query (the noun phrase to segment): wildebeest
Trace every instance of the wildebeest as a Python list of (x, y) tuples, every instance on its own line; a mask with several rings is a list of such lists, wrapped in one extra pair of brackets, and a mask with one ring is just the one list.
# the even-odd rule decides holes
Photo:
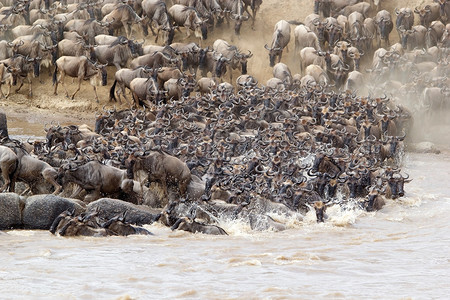
[(58, 52), (60, 56), (90, 56), (92, 60), (94, 58), (91, 54), (91, 50), (93, 50), (93, 47), (85, 44), (83, 40), (75, 41), (68, 39), (62, 39), (58, 44)]
[(100, 63), (108, 65), (114, 65), (119, 71), (123, 67), (127, 65), (128, 61), (133, 57), (138, 55), (134, 50), (134, 44), (131, 44), (131, 48), (128, 40), (124, 38), (121, 39), (118, 39), (110, 45), (100, 45), (94, 47), (95, 57), (98, 61)]
[(381, 194), (377, 189), (373, 189), (368, 195), (367, 201), (366, 210), (370, 212), (371, 211), (380, 210), (385, 204), (385, 202), (382, 195)]
[(417, 47), (420, 48), (424, 48), (425, 46), (425, 35), (427, 31), (427, 30), (424, 26), (420, 25), (416, 25), (410, 30), (406, 30), (406, 29), (402, 27), (398, 28), (399, 34), (400, 34), (402, 47), (410, 51)]
[(251, 18), (252, 16), (252, 25), (253, 27), (255, 22), (256, 16), (256, 14), (260, 7), (262, 3), (262, 0), (243, 0), (244, 6), (244, 10), (250, 15), (249, 10), (248, 12), (248, 7), (250, 7), (252, 11)]
[(420, 24), (426, 27), (429, 27), (432, 21), (438, 20), (440, 17), (440, 9), (439, 4), (435, 3), (432, 3), (420, 9), (417, 6), (414, 10), (414, 13), (418, 14), (420, 22)]
[(101, 237), (111, 235), (109, 231), (105, 229), (100, 227), (97, 220), (92, 220), (93, 216), (75, 216), (75, 210), (66, 210), (56, 217), (52, 224), (49, 231), (53, 234), (57, 234), (61, 236), (88, 236)]
[(2, 144), (13, 150), (17, 157), (17, 165), (13, 172), (11, 177), (10, 188), (9, 187), (10, 192), (15, 192), (15, 183), (18, 181), (26, 183), (28, 185), (28, 189), (24, 193), (29, 190), (34, 194), (45, 194), (51, 192), (49, 184), (54, 188), (54, 194), (58, 194), (62, 188), (57, 182), (57, 171), (47, 163), (32, 156), (25, 150), (20, 142), (19, 143), (13, 140), (6, 140)]
[[(91, 202), (98, 199), (103, 195), (116, 196), (122, 192), (128, 195), (135, 193), (134, 185), (134, 181), (127, 178), (127, 171), (110, 166), (104, 165), (97, 161), (91, 161), (78, 166), (73, 163), (68, 163), (62, 166), (59, 171), (64, 186), (70, 183), (75, 183), (77, 186), (70, 197), (75, 199), (83, 189), (87, 191), (87, 194), (84, 199), (85, 202)], [(137, 197), (132, 199), (133, 204), (139, 204), (140, 200), (138, 194)]]
[(273, 76), (283, 81), (284, 85), (289, 88), (291, 88), (290, 87), (292, 83), (292, 76), (291, 72), (289, 68), (286, 64), (282, 63), (277, 63), (273, 68)]
[(241, 75), (247, 74), (247, 60), (252, 57), (251, 51), (249, 54), (244, 54), (240, 53), (240, 52), (236, 46), (230, 44), (224, 40), (218, 39), (214, 42), (213, 47), (214, 51), (223, 55), (224, 58), (230, 59), (229, 70), (228, 70), (230, 77), (230, 81), (232, 81), (232, 70), (241, 67)]
[(130, 68), (134, 69), (140, 66), (146, 66), (150, 68), (156, 69), (164, 66), (168, 66), (179, 63), (179, 59), (173, 59), (162, 52), (154, 52), (154, 53), (142, 55), (132, 60), (130, 64)]
[(187, 217), (182, 217), (177, 220), (175, 224), (170, 228), (173, 230), (182, 230), (194, 233), (200, 232), (198, 233), (217, 235), (228, 235), (225, 230), (220, 227), (216, 225), (212, 225), (200, 223)]
[(281, 20), (275, 24), (274, 30), (270, 47), (266, 44), (264, 47), (269, 51), (269, 55), (270, 65), (272, 68), (275, 64), (275, 60), (278, 56), (278, 62), (281, 61), (283, 49), (287, 46), (290, 40), (290, 25), (286, 20)]
[(216, 80), (213, 78), (203, 77), (198, 80), (197, 81), (196, 90), (202, 94), (200, 95), (208, 94), (206, 93), (211, 93), (211, 91), (215, 89), (218, 84), (217, 80)]
[(447, 0), (433, 0), (433, 1), (438, 3), (440, 7), (440, 16), (442, 21), (446, 23), (448, 23), (450, 19), (450, 2)]
[(326, 62), (324, 57), (326, 53), (319, 50), (319, 51), (312, 47), (306, 47), (301, 50), (299, 54), (300, 58), (300, 69), (302, 73), (304, 72), (309, 65), (314, 64), (324, 69), (326, 68)]
[[(395, 14), (397, 15), (396, 24), (396, 29), (399, 30), (399, 29), (402, 25), (404, 29), (409, 30), (411, 29), (414, 24), (414, 15), (413, 11), (409, 8), (400, 8), (402, 9), (395, 8)], [(400, 33), (399, 31), (399, 35), (400, 37)]]
[(186, 38), (189, 38), (191, 34), (191, 31), (194, 31), (195, 37), (205, 40), (207, 39), (207, 35), (208, 31), (206, 22), (200, 17), (198, 13), (194, 8), (176, 4), (171, 7), (168, 11), (173, 20), (175, 24), (181, 27), (186, 27), (186, 34), (187, 34)]
[(94, 19), (85, 20), (81, 19), (73, 19), (66, 23), (64, 27), (65, 31), (76, 31), (79, 35), (88, 37), (89, 44), (94, 45), (95, 41), (95, 36), (99, 34), (112, 34), (112, 30), (109, 27), (111, 23), (99, 22)]
[(143, 20), (136, 13), (131, 6), (127, 4), (123, 4), (115, 8), (112, 12), (105, 16), (102, 20), (103, 23), (109, 23), (109, 28), (114, 29), (117, 31), (124, 27), (127, 38), (131, 38), (132, 32), (132, 24), (139, 23)]
[(13, 56), (13, 49), (14, 45), (12, 43), (5, 40), (1, 40), (0, 43), (0, 60), (3, 60), (9, 58)]
[(130, 83), (130, 89), (134, 101), (134, 105), (137, 107), (141, 105), (148, 107), (152, 107), (151, 100), (158, 104), (163, 98), (164, 93), (160, 91), (156, 82), (152, 77), (147, 78), (137, 78), (133, 79)]
[(316, 34), (309, 29), (309, 28), (304, 25), (299, 25), (294, 29), (295, 45), (295, 54), (297, 55), (299, 51), (306, 47), (312, 47), (316, 49), (316, 50), (320, 50), (321, 49), (319, 41)]
[(47, 147), (50, 148), (60, 143), (64, 144), (63, 145), (63, 149), (67, 149), (67, 147), (71, 144), (78, 146), (78, 142), (90, 143), (101, 136), (94, 132), (85, 124), (77, 126), (77, 125), (62, 126), (58, 125), (47, 128), (44, 127), (44, 131), (46, 132)]
[(195, 81), (193, 77), (194, 76), (185, 76), (177, 79), (175, 78), (168, 79), (170, 80), (165, 81), (163, 86), (164, 88), (167, 92), (167, 98), (170, 99), (180, 100), (183, 97), (189, 97), (190, 94), (193, 90), (195, 86)]
[(356, 70), (349, 72), (344, 90), (359, 90), (363, 89), (365, 85), (364, 78), (363, 74)]
[(234, 31), (236, 35), (240, 35), (240, 31), (243, 21), (247, 21), (249, 18), (249, 16), (244, 16), (245, 9), (243, 0), (220, 0), (218, 1), (226, 15), (228, 15), (231, 19), (235, 20), (235, 24)]
[(379, 27), (378, 33), (380, 36), (378, 47), (382, 46), (380, 44), (381, 40), (384, 40), (387, 46), (389, 46), (389, 35), (393, 28), (393, 24), (391, 16), (389, 12), (385, 10), (382, 10), (377, 13), (374, 19), (375, 24)]
[[(2, 63), (0, 63), (0, 97), (3, 98), (7, 98), (10, 94), (11, 88), (13, 84), (13, 77), (11, 72), (7, 70), (11, 70)], [(8, 91), (5, 96), (1, 88), (2, 86), (3, 85), (7, 85), (8, 89)]]
[(2, 187), (0, 188), (0, 192), (6, 191), (6, 190), (10, 188), (11, 181), (11, 177), (14, 172), (18, 166), (18, 162), (19, 162), (17, 155), (9, 148), (5, 146), (0, 146), (0, 165), (1, 175), (4, 183)]
[[(150, 26), (151, 32), (155, 35), (152, 25), (153, 21), (157, 26), (157, 30), (155, 39), (155, 43), (157, 43), (159, 37), (159, 33), (162, 29), (166, 33), (165, 44), (168, 45), (172, 43), (175, 33), (175, 29), (172, 23), (172, 20), (168, 12), (167, 7), (164, 1), (160, 0), (142, 0), (142, 7), (144, 15), (148, 18), (148, 24), (143, 24), (144, 28), (144, 34), (148, 34), (145, 32), (147, 29), (147, 25)], [(146, 22), (147, 20), (145, 17), (144, 19)]]
[(40, 57), (32, 58), (26, 57), (20, 54), (13, 55), (13, 57), (0, 61), (2, 63), (6, 66), (8, 71), (11, 73), (13, 82), (11, 84), (16, 85), (18, 80), (20, 83), (19, 87), (15, 91), (16, 93), (20, 90), (23, 85), (23, 82), (26, 77), (29, 87), (28, 97), (32, 98), (32, 76), (38, 77), (40, 72)]
[[(100, 65), (89, 60), (86, 56), (77, 57), (65, 56), (61, 56), (56, 62), (55, 70), (53, 75), (54, 93), (57, 96), (57, 88), (60, 81), (66, 92), (66, 97), (70, 97), (68, 91), (64, 83), (64, 79), (66, 75), (72, 77), (76, 77), (78, 80), (78, 86), (76, 90), (70, 98), (73, 100), (76, 93), (80, 90), (82, 80), (90, 80), (90, 83), (93, 87), (95, 95), (96, 101), (99, 102), (97, 92), (98, 78), (101, 77), (101, 83), (103, 86), (107, 84), (107, 80), (106, 65)], [(60, 74), (59, 78), (57, 78), (57, 74), (58, 70)]]
[(358, 12), (367, 17), (370, 9), (371, 8), (369, 3), (365, 2), (362, 2), (347, 6), (340, 10), (339, 12), (335, 13), (336, 17), (338, 15), (350, 16), (349, 15), (354, 12)]
[(117, 83), (118, 87), (116, 93), (119, 99), (120, 104), (121, 102), (120, 95), (124, 95), (123, 96), (128, 103), (125, 93), (125, 88), (130, 88), (130, 84), (133, 79), (138, 78), (148, 78), (152, 74), (153, 70), (146, 67), (139, 67), (133, 70), (126, 68), (118, 70), (115, 74), (115, 80), (110, 90), (110, 100), (116, 100), (114, 91)]
[(161, 183), (165, 195), (168, 196), (168, 184), (175, 184), (181, 198), (188, 196), (186, 194), (187, 188), (191, 180), (191, 173), (185, 162), (175, 157), (162, 152), (153, 151), (142, 157), (133, 158), (128, 168), (133, 174), (137, 174), (140, 170), (147, 174), (149, 182), (157, 181)]

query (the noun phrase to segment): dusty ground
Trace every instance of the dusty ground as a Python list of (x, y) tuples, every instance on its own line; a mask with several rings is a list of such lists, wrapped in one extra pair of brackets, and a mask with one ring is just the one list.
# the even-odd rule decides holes
[[(9, 118), (26, 121), (39, 127), (52, 121), (64, 124), (70, 123), (75, 124), (86, 123), (93, 126), (95, 113), (104, 107), (111, 108), (114, 104), (118, 108), (127, 108), (125, 104), (120, 105), (108, 101), (109, 89), (112, 85), (115, 67), (108, 67), (108, 86), (98, 88), (100, 103), (95, 103), (93, 89), (88, 82), (83, 82), (81, 89), (73, 101), (65, 98), (63, 88), (59, 85), (57, 97), (53, 95), (53, 87), (48, 73), (45, 69), (42, 76), (42, 83), (36, 78), (33, 83), (34, 96), (31, 100), (26, 97), (28, 87), (25, 85), (18, 94), (13, 93), (8, 99), (0, 99), (0, 110), (6, 112)], [(256, 77), (262, 84), (272, 76), (268, 61), (268, 54), (263, 45), (270, 43), (274, 24), (282, 19), (302, 21), (309, 14), (313, 12), (313, 0), (286, 0), (282, 1), (272, 0), (263, 0), (254, 29), (248, 23), (243, 25), (240, 37), (234, 36), (232, 24), (229, 29), (225, 24), (223, 28), (218, 28), (209, 36), (207, 41), (202, 46), (211, 45), (218, 37), (238, 46), (243, 51), (249, 50), (254, 54), (248, 65), (249, 73)], [(394, 7), (409, 7), (413, 8), (424, 3), (431, 3), (431, 0), (382, 0), (382, 9), (386, 9), (393, 13)], [(298, 72), (298, 61), (293, 52), (293, 39), (291, 39), (290, 51), (284, 54), (282, 61), (290, 65), (293, 73)], [(66, 81), (70, 93), (74, 91), (76, 86), (69, 77)], [(391, 41), (395, 42), (397, 38), (394, 30), (391, 34)], [(179, 41), (185, 36), (178, 33), (174, 41)], [(154, 40), (148, 36), (146, 44), (150, 43)], [(238, 74), (234, 72), (233, 77), (233, 82)]]

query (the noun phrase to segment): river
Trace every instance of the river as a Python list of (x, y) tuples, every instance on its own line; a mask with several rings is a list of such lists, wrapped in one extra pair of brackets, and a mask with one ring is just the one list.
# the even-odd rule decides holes
[[(248, 225), (238, 222), (220, 224), (231, 235), (217, 237), (171, 230), (159, 224), (145, 226), (156, 236), (141, 236), (94, 238), (68, 238), (55, 236), (47, 231), (14, 230), (0, 233), (0, 299), (203, 299), (446, 299), (450, 293), (450, 232), (448, 222), (450, 211), (450, 151), (445, 150), (440, 155), (406, 153), (403, 170), (414, 180), (405, 186), (406, 196), (396, 201), (388, 201), (382, 210), (369, 213), (358, 210), (342, 210), (335, 206), (328, 209), (329, 221), (317, 225), (313, 212), (308, 213), (303, 221), (287, 220), (289, 229), (283, 232), (252, 232)], [(24, 126), (13, 120), (10, 133), (25, 137), (34, 134), (25, 132), (34, 126)]]

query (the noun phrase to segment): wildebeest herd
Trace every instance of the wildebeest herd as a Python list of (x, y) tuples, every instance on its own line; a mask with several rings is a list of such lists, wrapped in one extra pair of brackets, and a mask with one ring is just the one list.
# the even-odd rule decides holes
[[(22, 142), (5, 137), (0, 148), (0, 163), (4, 184), (1, 191), (15, 192), (15, 182), (22, 181), (29, 187), (24, 193), (41, 194), (52, 193), (90, 203), (102, 198), (112, 198), (155, 208), (164, 207), (156, 218), (173, 229), (214, 234), (227, 234), (218, 224), (221, 218), (246, 220), (254, 230), (282, 230), (286, 227), (269, 216), (273, 213), (299, 217), (310, 209), (315, 209), (318, 223), (326, 220), (326, 207), (330, 205), (354, 206), (371, 211), (380, 209), (386, 200), (404, 197), (404, 184), (410, 180), (408, 175), (401, 172), (404, 140), (412, 123), (412, 114), (420, 110), (430, 116), (448, 107), (448, 64), (450, 0), (436, 0), (423, 7), (395, 9), (396, 20), (378, 0), (371, 3), (354, 0), (314, 0), (314, 12), (301, 21), (281, 20), (275, 24), (272, 40), (265, 45), (274, 76), (261, 86), (255, 76), (247, 74), (247, 62), (254, 55), (220, 38), (205, 47), (209, 32), (234, 20), (234, 34), (239, 35), (241, 26), (250, 19), (253, 27), (262, 0), (177, 0), (169, 4), (162, 0), (108, 1), (33, 1), (21, 0), (0, 9), (0, 27), (4, 40), (0, 45), (2, 83), (12, 86), (18, 80), (28, 79), (30, 97), (32, 74), (39, 77), (40, 67), (53, 71), (54, 94), (60, 82), (70, 97), (63, 80), (66, 75), (78, 79), (77, 93), (83, 80), (90, 80), (98, 103), (96, 88), (100, 81), (106, 86), (106, 65), (117, 67), (110, 91), (110, 101), (125, 99), (129, 88), (133, 101), (128, 110), (105, 109), (97, 114), (94, 131), (87, 126), (46, 126), (46, 141)], [(80, 215), (70, 208), (57, 217), (50, 230), (61, 235), (102, 235), (146, 232), (125, 223), (125, 212), (100, 220), (98, 211), (91, 210)], [(289, 66), (281, 61), (284, 49), (290, 44), (292, 25), (297, 25), (293, 31), (297, 66)], [(187, 38), (193, 32), (199, 43), (172, 43), (179, 28), (184, 26)], [(133, 33), (147, 36), (149, 27), (157, 42), (162, 32), (162, 45), (148, 45), (133, 38)], [(361, 72), (361, 61), (373, 54), (370, 67)], [(400, 42), (390, 45), (390, 35), (395, 27)], [(399, 100), (386, 97), (395, 90)], [(419, 16), (420, 25), (414, 25), (415, 13)], [(289, 67), (301, 70), (293, 76)], [(234, 84), (232, 75), (241, 72)], [(115, 231), (109, 228), (114, 225), (123, 228)], [(399, 98), (415, 94), (406, 101)], [(224, 81), (228, 72), (230, 82)]]

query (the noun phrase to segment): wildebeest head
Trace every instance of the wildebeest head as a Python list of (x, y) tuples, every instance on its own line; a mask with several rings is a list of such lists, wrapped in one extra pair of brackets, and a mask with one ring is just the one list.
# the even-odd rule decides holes
[(170, 28), (164, 29), (167, 33), (167, 37), (165, 43), (165, 45), (169, 45), (172, 44), (175, 34), (175, 27), (171, 26)]
[(207, 27), (207, 23), (204, 21), (200, 23), (200, 28), (203, 41), (204, 40), (208, 39), (207, 38), (208, 31)]
[(44, 130), (47, 132), (46, 137), (47, 143), (47, 147), (49, 148), (57, 143), (62, 142), (64, 141), (64, 137), (65, 133), (62, 130), (61, 126), (59, 125), (55, 126), (53, 126), (47, 129), (44, 125)]
[(216, 66), (214, 72), (216, 77), (221, 77), (225, 74), (226, 70), (226, 66), (231, 60), (225, 57), (221, 54), (217, 57), (213, 57), (216, 62)]
[(204, 49), (202, 48), (200, 48), (197, 54), (198, 62), (199, 67), (201, 68), (205, 66), (207, 54), (209, 50), (209, 47), (208, 47)]
[(137, 56), (142, 56), (143, 54), (143, 49), (142, 45), (145, 43), (145, 40), (141, 43), (138, 42), (133, 40), (128, 40), (128, 45), (130, 50), (132, 54), (132, 55)]
[(282, 51), (282, 49), (281, 47), (269, 48), (266, 43), (266, 45), (264, 46), (269, 52), (269, 57), (270, 65), (272, 68), (275, 64), (275, 61), (276, 57), (280, 55)]
[(96, 67), (99, 72), (99, 73), (101, 76), (101, 82), (102, 86), (106, 86), (107, 84), (107, 75), (106, 64), (102, 65), (100, 64), (96, 64)]
[(32, 63), (33, 67), (33, 73), (34, 77), (39, 77), (40, 71), (40, 65), (41, 59), (40, 57), (37, 57), (33, 58), (28, 58), (28, 62)]
[(348, 175), (346, 179), (346, 183), (349, 190), (349, 198), (351, 198), (353, 199), (360, 195), (358, 195), (358, 188), (360, 184), (359, 177), (354, 174), (350, 173)]
[(393, 25), (392, 21), (388, 19), (381, 18), (379, 22), (375, 22), (379, 29), (381, 37), (385, 40), (387, 40), (390, 32), (392, 31)]
[(313, 20), (312, 23), (316, 28), (317, 32), (317, 37), (320, 42), (323, 42), (324, 40), (324, 35), (325, 29), (328, 23), (328, 20), (327, 20), (323, 22), (320, 21), (319, 18), (317, 18)]
[(399, 28), (403, 23), (405, 18), (410, 18), (411, 14), (410, 12), (403, 8), (399, 10), (397, 7), (395, 10), (396, 16), (397, 14), (396, 27)]
[(400, 41), (403, 48), (406, 49), (407, 47), (408, 38), (411, 33), (413, 33), (413, 31), (411, 30), (406, 30), (403, 25), (398, 28), (398, 30), (400, 34)]
[(250, 18), (247, 16), (240, 15), (234, 14), (230, 16), (232, 17), (231, 18), (235, 20), (235, 24), (234, 29), (236, 35), (240, 35), (240, 31), (243, 21), (246, 21)]
[(236, 56), (239, 61), (241, 65), (241, 74), (243, 75), (247, 74), (247, 68), (248, 58), (251, 58), (253, 55), (250, 50), (248, 54), (236, 53)]
[(404, 178), (400, 173), (394, 173), (389, 177), (387, 181), (389, 190), (390, 197), (393, 199), (396, 199), (404, 196), (404, 184), (410, 182), (408, 173)]
[(368, 194), (368, 198), (367, 203), (366, 210), (370, 212), (371, 211), (377, 210), (382, 208), (382, 207), (385, 203), (382, 197), (376, 189)]
[(321, 201), (316, 201), (315, 203), (314, 201), (314, 206), (313, 206), (315, 210), (317, 220), (318, 224), (320, 222), (324, 222), (324, 216), (326, 209), (326, 205)]

